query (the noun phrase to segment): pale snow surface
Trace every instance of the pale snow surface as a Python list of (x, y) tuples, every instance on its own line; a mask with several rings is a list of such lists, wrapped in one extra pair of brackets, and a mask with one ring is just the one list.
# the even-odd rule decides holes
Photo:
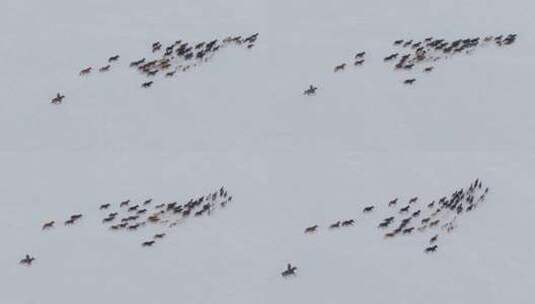
[[(135, 0), (3, 0), (0, 6), (0, 53), (2, 71), (0, 97), (0, 242), (0, 303), (439, 303), (532, 303), (531, 289), (535, 284), (535, 244), (533, 237), (535, 147), (533, 111), (533, 73), (535, 66), (533, 4), (524, 0), (373, 1)], [(426, 203), (467, 185), (478, 177), (491, 188), (484, 205), (458, 219), (458, 229), (440, 237), (436, 254), (423, 254), (429, 236), (414, 235), (386, 241), (375, 225), (390, 213), (385, 204), (395, 197), (405, 200), (417, 195)], [(123, 233), (111, 233), (101, 222), (100, 203), (153, 198), (155, 202), (183, 200), (205, 194), (224, 185), (234, 197), (232, 204), (208, 217), (194, 218), (178, 226), (151, 249), (139, 245), (157, 229)], [(156, 78), (152, 89), (139, 88), (144, 78), (128, 69), (128, 62), (150, 54), (150, 44), (159, 39), (164, 45), (179, 39), (198, 41), (260, 32), (254, 49), (224, 49), (212, 61), (171, 79)], [(392, 52), (394, 39), (434, 37), (449, 39), (500, 34), (518, 33), (516, 44), (502, 48), (481, 48), (474, 54), (438, 62), (432, 74), (393, 72), (381, 59)], [(122, 58), (109, 73), (78, 77), (80, 68), (100, 65), (117, 52)], [(367, 51), (365, 66), (334, 74), (332, 68), (361, 50)], [(357, 218), (356, 226), (335, 232), (326, 230), (326, 225), (343, 218)], [(78, 211), (85, 216), (78, 224), (65, 229), (61, 220)], [(285, 280), (279, 275), (289, 262), (299, 267), (296, 276)], [(27, 252), (38, 258), (30, 268), (17, 263)], [(48, 102), (59, 91), (67, 95), (63, 104), (55, 107)], [(60, 222), (54, 230), (42, 232), (41, 225), (52, 218)], [(316, 96), (301, 95), (309, 83), (319, 86)], [(303, 228), (315, 224), (322, 226), (316, 235), (304, 235)], [(360, 212), (367, 204), (377, 204), (377, 211), (365, 216)], [(418, 78), (414, 86), (404, 86), (401, 81), (409, 76)]]

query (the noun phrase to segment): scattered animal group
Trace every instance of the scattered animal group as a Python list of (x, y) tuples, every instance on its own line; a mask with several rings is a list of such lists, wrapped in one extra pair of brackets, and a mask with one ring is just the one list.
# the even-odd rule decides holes
[[(117, 203), (117, 211), (109, 212), (112, 207), (112, 203), (105, 203), (100, 205), (98, 209), (102, 212), (107, 213), (102, 220), (102, 224), (109, 224), (109, 229), (113, 231), (123, 230), (126, 231), (136, 231), (149, 224), (169, 228), (183, 222), (191, 216), (195, 217), (199, 217), (213, 214), (217, 208), (225, 208), (228, 204), (232, 202), (232, 197), (223, 186), (217, 190), (202, 196), (197, 197), (180, 204), (176, 201), (172, 202), (156, 204), (151, 208), (153, 201), (152, 199), (147, 199), (136, 204), (129, 199)], [(141, 242), (142, 247), (151, 247), (159, 240), (163, 239), (168, 233), (163, 232), (153, 234), (152, 239)], [(72, 215), (64, 221), (64, 225), (68, 226), (76, 224), (84, 216), (80, 213)], [(42, 226), (42, 230), (52, 230), (55, 226), (56, 220), (46, 221)], [(35, 258), (28, 255), (19, 263), (30, 265)]]

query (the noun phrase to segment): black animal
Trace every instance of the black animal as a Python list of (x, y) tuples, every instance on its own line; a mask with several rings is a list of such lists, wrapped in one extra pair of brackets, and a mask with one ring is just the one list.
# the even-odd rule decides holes
[(418, 197), (414, 197), (409, 200), (409, 204), (411, 204), (417, 201), (418, 199)]
[(149, 241), (146, 241), (142, 243), (142, 247), (149, 247), (151, 246), (156, 242), (153, 240)]
[(287, 277), (291, 275), (295, 275), (295, 271), (297, 270), (297, 267), (293, 266), (290, 264), (288, 264), (287, 267), (287, 269), (281, 273), (282, 277)]
[(42, 226), (42, 230), (44, 230), (48, 229), (53, 228), (53, 226), (55, 223), (55, 221), (51, 221), (46, 223)]
[(341, 64), (336, 66), (335, 65), (334, 72), (338, 72), (339, 71), (344, 70), (344, 69), (346, 65), (344, 62), (343, 64)]
[(144, 205), (150, 204), (152, 201), (152, 199), (148, 199), (144, 201), (143, 204)]
[(318, 225), (312, 225), (314, 226), (307, 227), (304, 232), (307, 233), (312, 233), (316, 231), (318, 227)]
[(101, 210), (106, 209), (110, 207), (110, 205), (111, 204), (108, 203), (100, 205), (99, 209)]
[(312, 85), (309, 85), (311, 86), (304, 91), (304, 95), (315, 95), (317, 88)]
[(349, 219), (351, 220), (347, 220), (343, 221), (341, 225), (344, 226), (349, 226), (354, 224), (354, 219)]
[(396, 53), (393, 53), (395, 54), (392, 54), (384, 58), (385, 63), (387, 61), (389, 61), (395, 59), (400, 54)]
[(112, 62), (116, 61), (121, 57), (118, 55), (113, 56), (109, 57), (108, 62)]
[(432, 237), (429, 242), (432, 244), (433, 243), (437, 241), (438, 237), (438, 235), (436, 235)]
[(425, 253), (428, 253), (435, 252), (438, 247), (438, 245), (434, 245), (430, 247), (428, 247), (425, 249)]
[(397, 204), (398, 198), (397, 198), (395, 199), (394, 199), (390, 201), (389, 201), (388, 205), (389, 207), (394, 206)]
[(135, 61), (134, 61), (130, 63), (130, 67), (138, 66), (139, 65), (145, 62), (145, 58), (142, 58), (142, 59)]
[(30, 266), (35, 259), (35, 257), (31, 257), (30, 255), (26, 254), (26, 256), (22, 259), (21, 259), (19, 263), (21, 264)]
[(411, 78), (413, 79), (406, 79), (404, 82), (404, 84), (412, 85), (415, 81), (417, 79)]
[(432, 208), (434, 206), (435, 202), (436, 201), (433, 201), (427, 205), (428, 208)]
[(403, 40), (396, 40), (396, 42), (395, 40), (393, 44), (396, 45), (401, 45), (403, 42)]
[(146, 82), (142, 83), (141, 87), (142, 86), (144, 88), (149, 88), (153, 83), (153, 81), (150, 81)]
[(410, 207), (410, 205), (408, 205), (400, 209), (400, 213), (403, 213), (408, 212), (408, 211)]
[(71, 218), (71, 219), (68, 220), (64, 222), (64, 225), (71, 225), (75, 223), (75, 220)]
[(431, 72), (433, 69), (432, 65), (431, 67), (426, 67), (424, 70), (424, 72)]
[(355, 59), (365, 57), (363, 56), (367, 53), (364, 51), (362, 52), (360, 52), (355, 55)]
[(409, 234), (413, 232), (412, 231), (414, 230), (414, 227), (409, 227), (411, 228), (407, 228), (402, 231), (404, 235), (405, 234)]
[(374, 207), (375, 206), (368, 206), (364, 208), (363, 211), (364, 213), (368, 213), (372, 211), (373, 211)]
[(99, 72), (105, 72), (109, 71), (109, 70), (111, 66), (109, 64), (105, 66), (104, 66), (100, 68), (99, 67)]
[(155, 234), (154, 237), (156, 239), (160, 239), (162, 238), (167, 234), (163, 233), (159, 233), (161, 234)]
[(329, 228), (330, 229), (335, 229), (340, 227), (341, 222), (339, 221), (337, 221), (337, 222), (330, 225)]
[(416, 217), (420, 215), (421, 210), (417, 210), (419, 211), (413, 212), (412, 217)]
[(52, 97), (51, 103), (54, 104), (61, 104), (65, 96), (60, 94), (61, 93), (57, 93), (57, 94), (53, 99)]
[(133, 206), (132, 206), (128, 208), (128, 211), (133, 211), (137, 210), (139, 206), (137, 205)]
[(122, 201), (120, 204), (120, 207), (127, 206), (128, 206), (128, 205), (130, 201), (131, 200), (124, 200), (126, 201)]
[(363, 64), (365, 60), (363, 59), (355, 61), (354, 66), (359, 66)]

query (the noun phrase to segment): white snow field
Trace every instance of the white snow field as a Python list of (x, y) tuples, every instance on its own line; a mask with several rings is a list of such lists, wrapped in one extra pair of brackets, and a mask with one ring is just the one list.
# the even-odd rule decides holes
[[(502, 1), (495, 0), (401, 1), (367, 0), (320, 1), (186, 0), (3, 0), (0, 4), (1, 67), (0, 112), (0, 303), (234, 303), (400, 303), (415, 304), (532, 303), (535, 278), (533, 219), (535, 212), (535, 126), (533, 97), (535, 61), (533, 4), (526, 0)], [(404, 205), (410, 197), (418, 196), (422, 205), (468, 185), (478, 177), (491, 189), (484, 202), (471, 212), (458, 217), (455, 231), (440, 233), (437, 252), (424, 254), (431, 232), (385, 240), (376, 224), (392, 213), (386, 202), (398, 196)], [(169, 229), (159, 226), (130, 231), (111, 231), (101, 221), (108, 212), (97, 210), (100, 204), (111, 202), (110, 213), (121, 200), (167, 202), (201, 196), (222, 186), (234, 197), (230, 204), (209, 216), (193, 217)], [(139, 88), (145, 77), (129, 69), (128, 62), (151, 55), (150, 45), (159, 39), (164, 46), (177, 40), (202, 41), (259, 32), (254, 48), (223, 48), (210, 62), (171, 78), (156, 76), (152, 88)], [(513, 45), (480, 47), (471, 55), (461, 55), (434, 63), (434, 72), (396, 71), (382, 59), (394, 51), (394, 39), (423, 39), (428, 36), (453, 39), (513, 33), (519, 34)], [(87, 66), (100, 67), (114, 53), (122, 56), (109, 72), (79, 76), (78, 71)], [(355, 226), (329, 232), (329, 223), (355, 217)], [(166, 237), (148, 249), (140, 245), (156, 232), (167, 232)], [(357, 51), (367, 51), (363, 67), (351, 66)], [(280, 277), (288, 262), (298, 267), (295, 277)], [(70, 228), (62, 222), (75, 212), (84, 217)], [(58, 91), (67, 96), (61, 106), (49, 103)], [(18, 264), (26, 253), (37, 258), (30, 267)], [(309, 83), (319, 87), (316, 96), (302, 96)], [(41, 231), (44, 221), (57, 220), (54, 229)], [(304, 228), (316, 224), (320, 226), (316, 234), (303, 234)], [(344, 72), (333, 73), (334, 65), (349, 62)], [(371, 214), (362, 214), (363, 206), (377, 205)], [(409, 76), (417, 79), (412, 87), (401, 83)]]

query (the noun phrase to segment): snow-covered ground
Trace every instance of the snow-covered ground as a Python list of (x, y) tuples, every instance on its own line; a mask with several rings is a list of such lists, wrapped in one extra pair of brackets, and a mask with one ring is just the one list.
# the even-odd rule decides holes
[[(535, 66), (533, 5), (526, 0), (371, 1), (129, 0), (47, 0), (4, 0), (0, 5), (1, 66), (0, 115), (0, 303), (388, 303), (532, 303), (530, 289), (535, 283), (535, 244), (531, 232), (534, 211), (535, 127), (532, 77)], [(467, 185), (478, 177), (491, 189), (484, 204), (459, 218), (457, 230), (441, 234), (435, 254), (423, 254), (429, 234), (385, 240), (376, 223), (392, 213), (385, 204), (396, 196), (405, 201), (416, 195), (426, 203)], [(105, 212), (97, 210), (100, 204), (125, 200), (181, 201), (207, 193), (224, 185), (233, 196), (232, 204), (208, 217), (193, 218), (171, 230), (163, 240), (149, 249), (139, 246), (155, 229), (124, 233), (110, 232), (101, 222)], [(169, 80), (158, 76), (150, 90), (138, 87), (146, 79), (128, 68), (128, 62), (150, 54), (150, 44), (159, 39), (164, 45), (179, 39), (198, 41), (260, 32), (254, 49), (223, 49), (214, 60)], [(393, 51), (393, 40), (438, 37), (450, 39), (501, 34), (518, 33), (517, 42), (511, 46), (479, 48), (476, 53), (437, 62), (433, 73), (395, 72), (382, 59)], [(115, 52), (122, 57), (109, 73), (77, 76), (82, 67), (103, 65)], [(367, 52), (365, 65), (334, 74), (333, 67), (343, 61), (349, 62), (360, 49)], [(338, 231), (327, 231), (327, 224), (346, 218), (356, 218), (356, 226)], [(289, 261), (298, 267), (297, 276), (285, 280), (279, 275)], [(84, 213), (81, 222), (67, 229), (62, 223), (71, 213)], [(38, 258), (30, 268), (17, 263), (27, 252)], [(304, 97), (301, 92), (311, 83), (319, 87), (317, 96)], [(59, 106), (48, 103), (58, 90), (67, 96)], [(305, 236), (304, 227), (319, 223), (319, 233)], [(43, 222), (56, 219), (55, 229), (41, 232)], [(362, 215), (363, 206), (377, 204), (374, 213)], [(400, 83), (410, 76), (418, 79), (412, 87)]]

